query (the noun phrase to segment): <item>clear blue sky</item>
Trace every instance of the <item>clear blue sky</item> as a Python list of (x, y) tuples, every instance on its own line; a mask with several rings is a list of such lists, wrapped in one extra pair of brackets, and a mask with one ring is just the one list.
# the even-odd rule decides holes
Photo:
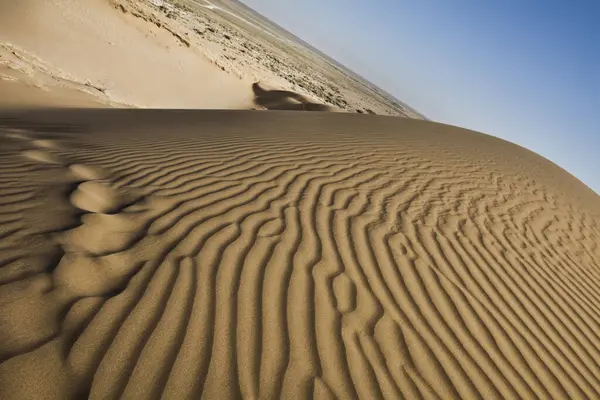
[(384, 89), (433, 120), (469, 128), (503, 138), (532, 150), (556, 163), (600, 194), (600, 0), (324, 0), (242, 0), (246, 4)]

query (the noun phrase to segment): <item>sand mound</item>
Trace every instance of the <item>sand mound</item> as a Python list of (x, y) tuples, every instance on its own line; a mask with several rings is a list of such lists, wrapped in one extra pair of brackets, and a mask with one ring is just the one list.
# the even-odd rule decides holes
[[(550, 162), (522, 148), (482, 134), (423, 121), (350, 114), (109, 110), (69, 111), (20, 111), (0, 116), (0, 128), (23, 129), (0, 131), (0, 398), (161, 398), (184, 399), (211, 398), (384, 398), (391, 399), (600, 398), (600, 197), (580, 182)], [(48, 166), (43, 157), (23, 158), (23, 151), (51, 151), (65, 163)], [(140, 195), (126, 205), (116, 200), (130, 193)], [(60, 136), (60, 146), (35, 148)]]
[(263, 83), (257, 82), (252, 85), (252, 90), (254, 94), (254, 103), (261, 108), (269, 110), (284, 110), (307, 111), (334, 111), (341, 112), (342, 110), (335, 107), (326, 105), (308, 97), (292, 91), (280, 90), (273, 88), (269, 88)]

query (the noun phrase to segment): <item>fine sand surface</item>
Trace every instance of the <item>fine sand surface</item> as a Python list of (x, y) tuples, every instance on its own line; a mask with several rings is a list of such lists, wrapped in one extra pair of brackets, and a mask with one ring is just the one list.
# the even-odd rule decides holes
[(304, 399), (421, 399), (600, 399), (600, 197), (578, 180), (550, 162), (518, 146), (479, 133), (425, 121), (353, 114), (238, 111), (160, 111), (92, 109), (84, 111), (0, 111), (0, 399), (159, 399)]
[(240, 78), (224, 72), (201, 53), (200, 49), (187, 46), (172, 32), (161, 25), (134, 15), (130, 12), (125, 13), (116, 8), (117, 3), (107, 0), (0, 0), (0, 64), (17, 70), (36, 80), (42, 87), (75, 89), (96, 96), (100, 102), (110, 105), (123, 104), (135, 107), (167, 108), (247, 109), (252, 107), (251, 79)]
[[(272, 103), (266, 106), (255, 103), (253, 85), (258, 82), (272, 89), (297, 94), (320, 109), (422, 118), (419, 114), (350, 72), (273, 23), (234, 0), (216, 0), (212, 2), (184, 0), (0, 0), (0, 78), (5, 75), (38, 94), (35, 101), (18, 99), (14, 90), (3, 89), (5, 82), (0, 81), (0, 107), (6, 104), (80, 106), (122, 106), (142, 108), (247, 109), (271, 109)], [(48, 92), (52, 92), (62, 100), (49, 100)], [(282, 107), (284, 109), (313, 109), (309, 108)]]
[(43, 86), (34, 78), (26, 74), (21, 71), (0, 65), (0, 108), (15, 107), (91, 107), (95, 108), (109, 106), (95, 96), (71, 87), (61, 86)]

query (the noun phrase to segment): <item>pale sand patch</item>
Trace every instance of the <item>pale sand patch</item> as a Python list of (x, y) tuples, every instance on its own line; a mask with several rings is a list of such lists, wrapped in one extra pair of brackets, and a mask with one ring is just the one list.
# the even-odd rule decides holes
[(89, 181), (79, 184), (71, 197), (71, 201), (74, 206), (82, 210), (91, 212), (104, 214), (113, 212), (123, 205), (123, 199), (119, 192), (105, 183), (98, 181)]
[(57, 164), (61, 163), (61, 158), (56, 155), (52, 153), (42, 150), (27, 150), (22, 153), (23, 157), (27, 158), (31, 160), (46, 163), (53, 164)]
[(71, 88), (60, 85), (49, 84), (42, 86), (37, 79), (20, 71), (10, 68), (5, 65), (0, 65), (0, 108), (15, 107), (38, 107), (42, 106), (63, 107), (105, 107), (106, 105), (94, 95)]
[[(518, 146), (479, 133), (424, 121), (348, 114), (232, 111), (65, 110), (0, 112), (0, 399), (130, 398), (367, 398), (405, 399), (460, 398), (600, 398), (600, 197), (558, 166)], [(21, 155), (47, 140), (59, 141), (62, 164), (49, 167)], [(139, 195), (126, 204), (120, 201), (130, 193)]]
[[(84, 3), (76, 0), (0, 0), (0, 94), (0, 106), (106, 106), (155, 108), (254, 109), (251, 85), (256, 82), (272, 84), (274, 89), (292, 92), (311, 100), (307, 110), (312, 110), (310, 103), (339, 111), (406, 116), (412, 118), (424, 118), (292, 35), (236, 1), (226, 0), (208, 4), (177, 0), (166, 2), (143, 0), (89, 0)], [(14, 72), (6, 74), (1, 70), (8, 68)]]
[(182, 108), (252, 108), (250, 85), (252, 81), (245, 81), (225, 73), (195, 50), (184, 45), (168, 31), (128, 13), (122, 13), (106, 0), (90, 0), (83, 3), (75, 0), (26, 0), (20, 1), (0, 0), (0, 43), (14, 51), (32, 70), (41, 70), (59, 79), (76, 83), (95, 90), (97, 97), (105, 97), (113, 101), (139, 107)]
[(72, 174), (78, 178), (85, 180), (100, 180), (105, 178), (108, 176), (108, 172), (103, 169), (99, 167), (83, 164), (73, 164), (69, 166), (69, 168)]

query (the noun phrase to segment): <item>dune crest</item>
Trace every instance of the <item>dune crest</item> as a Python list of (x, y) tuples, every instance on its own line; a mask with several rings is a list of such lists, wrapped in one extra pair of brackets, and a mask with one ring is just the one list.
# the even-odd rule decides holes
[(61, 111), (3, 111), (0, 120), (0, 398), (175, 398), (320, 398), (450, 399), (455, 398), (600, 398), (600, 199), (593, 191), (550, 162), (513, 144), (474, 132), (424, 121), (350, 114), (230, 111), (65, 110)]

